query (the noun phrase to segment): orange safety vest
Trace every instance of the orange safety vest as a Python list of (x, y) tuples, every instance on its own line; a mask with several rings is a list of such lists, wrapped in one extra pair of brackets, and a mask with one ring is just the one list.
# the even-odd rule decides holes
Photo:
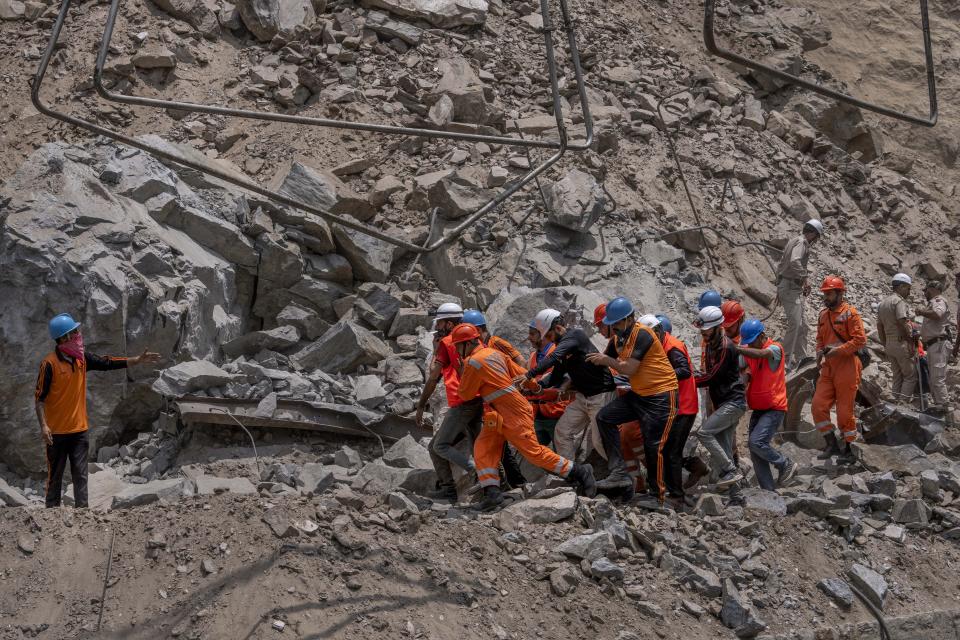
[[(629, 337), (618, 350), (618, 356), (620, 360), (626, 360), (632, 357), (638, 336), (641, 331), (648, 333), (652, 341), (637, 370), (629, 379), (631, 388), (636, 395), (645, 396), (656, 395), (678, 389), (678, 381), (673, 368), (660, 341), (651, 329), (635, 321)], [(618, 343), (620, 338), (614, 338)]]
[(691, 360), (684, 342), (669, 333), (665, 333), (663, 347), (666, 354), (674, 348), (678, 349), (686, 358), (691, 375), (687, 378), (682, 380), (678, 379), (679, 392), (678, 394), (679, 398), (678, 415), (697, 415), (699, 408), (699, 403), (695, 378), (693, 375), (693, 369)]
[(746, 395), (748, 407), (753, 410), (771, 410), (786, 411), (788, 407), (785, 377), (785, 365), (786, 355), (781, 345), (768, 338), (762, 348), (766, 349), (773, 345), (779, 347), (781, 352), (781, 358), (776, 370), (770, 370), (768, 359), (760, 358), (745, 357), (751, 376)]
[[(549, 419), (558, 419), (564, 412), (570, 401), (557, 401), (555, 402), (538, 402), (533, 405), (538, 416)], [(531, 352), (528, 364), (528, 369), (533, 369), (537, 364), (537, 350)], [(551, 343), (544, 357), (549, 356), (556, 348), (556, 343)], [(548, 378), (552, 369), (537, 378), (538, 382)], [(537, 398), (530, 398), (534, 400)]]
[(58, 357), (56, 352), (51, 352), (42, 361), (37, 384), (36, 399), (40, 400), (41, 389), (47, 368), (51, 373), (51, 384), (46, 396), (43, 400), (46, 421), (53, 434), (68, 434), (88, 431), (88, 422), (86, 398), (86, 382), (87, 362), (83, 359), (74, 360), (72, 363)]

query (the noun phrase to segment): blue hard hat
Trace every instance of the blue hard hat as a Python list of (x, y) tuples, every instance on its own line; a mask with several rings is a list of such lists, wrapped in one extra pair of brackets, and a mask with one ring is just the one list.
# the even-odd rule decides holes
[(668, 333), (672, 333), (672, 324), (670, 320), (666, 315), (660, 314), (656, 314), (656, 316), (660, 322), (660, 326), (662, 327), (664, 331)]
[(462, 321), (464, 323), (476, 326), (486, 326), (486, 321), (484, 316), (479, 310), (469, 309), (463, 312)]
[(80, 323), (75, 321), (69, 314), (64, 313), (56, 316), (50, 320), (48, 327), (51, 338), (55, 340), (64, 336), (76, 329), (80, 327)]
[(611, 325), (620, 321), (634, 313), (634, 308), (631, 302), (626, 297), (617, 297), (609, 302), (606, 307), (606, 314), (602, 321), (606, 325)]
[(754, 318), (750, 318), (742, 324), (740, 331), (741, 345), (748, 345), (755, 341), (760, 334), (764, 332), (765, 328), (763, 324), (759, 319)]
[(720, 307), (722, 303), (722, 296), (715, 290), (710, 290), (704, 291), (701, 295), (698, 302), (698, 311), (710, 306)]

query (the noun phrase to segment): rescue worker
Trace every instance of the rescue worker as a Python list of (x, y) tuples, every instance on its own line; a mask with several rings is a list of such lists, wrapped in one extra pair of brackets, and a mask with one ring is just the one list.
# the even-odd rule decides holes
[(924, 320), (920, 328), (920, 337), (923, 345), (926, 350), (929, 370), (929, 387), (932, 393), (935, 405), (942, 409), (950, 410), (950, 401), (946, 381), (947, 366), (950, 349), (948, 329), (949, 317), (948, 304), (942, 295), (943, 287), (941, 282), (933, 280), (927, 283), (923, 291), (928, 305), (915, 309), (915, 315), (923, 316)]
[[(606, 442), (601, 442), (599, 431), (594, 427), (597, 414), (607, 402), (615, 387), (612, 373), (609, 368), (591, 363), (586, 357), (599, 352), (582, 328), (567, 328), (560, 312), (553, 309), (544, 309), (537, 313), (533, 323), (537, 332), (547, 341), (554, 342), (556, 346), (539, 364), (514, 380), (514, 384), (528, 386), (530, 381), (552, 369), (550, 376), (543, 384), (543, 388), (559, 388), (563, 392), (574, 392), (573, 398), (556, 423), (554, 438), (554, 448), (559, 455), (575, 460), (578, 454), (578, 443), (585, 439), (606, 458)], [(590, 437), (580, 437), (589, 429)]]
[[(683, 468), (688, 471), (689, 475), (683, 486), (685, 491), (693, 487), (705, 476), (709, 474), (709, 468), (703, 460), (697, 455), (683, 455)], [(671, 339), (679, 343), (682, 350), (689, 357), (689, 352), (686, 344), (673, 336), (672, 322), (665, 314), (657, 314), (656, 317), (660, 322), (665, 333), (670, 335)], [(683, 416), (684, 407), (689, 408), (689, 404), (685, 403), (683, 382), (681, 384), (678, 373), (679, 393), (679, 403), (680, 411), (678, 418)], [(690, 448), (692, 450), (696, 450), (696, 440), (691, 442), (687, 436), (686, 441), (693, 444), (689, 447), (685, 446), (684, 449)], [(669, 358), (671, 348), (665, 346)], [(694, 400), (696, 400), (696, 388), (694, 382)], [(685, 401), (689, 403), (689, 391)], [(691, 372), (693, 371), (691, 359)], [(696, 407), (693, 412), (696, 413)]]
[[(762, 489), (774, 491), (777, 485), (784, 486), (796, 475), (798, 465), (772, 446), (772, 440), (784, 421), (788, 405), (787, 400), (784, 350), (781, 344), (767, 337), (763, 323), (754, 317), (744, 322), (741, 328), (740, 343), (737, 349), (747, 365), (743, 372), (746, 383), (746, 402), (751, 412), (749, 424), (749, 449), (758, 483)], [(771, 471), (771, 465), (777, 468), (779, 475), (776, 484)]]
[[(463, 311), (462, 322), (476, 326), (481, 335), (482, 344), (499, 351), (520, 366), (525, 366), (521, 352), (508, 341), (492, 334), (488, 330), (485, 316), (478, 310), (469, 309)], [(503, 469), (505, 473), (507, 483), (511, 486), (516, 487), (522, 486), (526, 481), (521, 469), (519, 461), (505, 442), (502, 457)]]
[(695, 382), (698, 388), (707, 388), (714, 410), (702, 423), (697, 435), (701, 443), (710, 455), (712, 464), (720, 475), (717, 484), (718, 488), (730, 487), (731, 503), (740, 503), (739, 483), (744, 478), (733, 459), (734, 438), (737, 424), (746, 411), (744, 385), (740, 375), (742, 364), (735, 343), (727, 337), (722, 328), (724, 319), (722, 311), (717, 307), (707, 307), (701, 310), (695, 323), (706, 343), (704, 355), (704, 371), (695, 375)]
[(890, 362), (893, 375), (892, 393), (895, 401), (910, 403), (918, 383), (918, 377), (916, 344), (912, 336), (911, 318), (907, 304), (913, 279), (903, 273), (897, 273), (892, 280), (892, 292), (880, 303), (877, 313), (877, 327), (880, 343), (884, 346), (886, 358)]
[(662, 505), (669, 494), (673, 498), (682, 497), (682, 486), (674, 485), (675, 475), (668, 473), (669, 453), (668, 444), (676, 416), (678, 388), (677, 378), (660, 341), (653, 331), (636, 320), (636, 314), (632, 303), (624, 297), (617, 297), (607, 304), (602, 322), (612, 330), (613, 334), (604, 353), (587, 354), (587, 361), (597, 366), (612, 368), (629, 379), (630, 390), (615, 397), (600, 410), (596, 420), (607, 456), (609, 475), (597, 483), (598, 489), (633, 488), (634, 482), (628, 472), (621, 452), (618, 425), (639, 420), (644, 444), (648, 488)]
[(809, 296), (811, 289), (808, 279), (808, 265), (810, 249), (823, 235), (824, 228), (820, 220), (812, 219), (803, 224), (802, 233), (787, 242), (776, 270), (777, 295), (783, 308), (786, 319), (786, 331), (784, 343), (787, 357), (787, 370), (794, 369), (807, 354), (806, 346), (808, 337), (808, 330), (803, 313), (803, 298)]
[(86, 401), (86, 371), (103, 371), (123, 369), (143, 363), (154, 363), (160, 361), (160, 355), (146, 350), (140, 355), (132, 358), (95, 355), (85, 349), (79, 323), (68, 314), (64, 313), (51, 318), (48, 325), (49, 334), (56, 346), (40, 363), (35, 395), (35, 408), (46, 455), (48, 471), (46, 486), (45, 507), (61, 507), (63, 477), (68, 460), (74, 488), (74, 505), (78, 508), (89, 507), (88, 480), (89, 425)]
[(428, 450), (438, 478), (438, 486), (436, 491), (428, 493), (428, 498), (456, 501), (457, 495), (452, 465), (456, 465), (472, 476), (476, 473), (474, 465), (469, 456), (456, 448), (457, 444), (466, 437), (472, 441), (480, 431), (483, 408), (482, 401), (463, 402), (457, 391), (460, 381), (460, 360), (450, 338), (451, 330), (462, 322), (463, 309), (455, 303), (444, 303), (438, 307), (433, 324), (435, 333), (434, 356), (426, 378), (426, 383), (416, 406), (415, 423), (423, 427), (423, 411), (439, 380), (444, 380), (448, 409), (433, 436)]
[[(817, 458), (827, 459), (834, 455), (841, 455), (848, 460), (852, 458), (850, 444), (858, 438), (854, 405), (860, 381), (862, 366), (858, 353), (867, 343), (861, 318), (857, 310), (844, 300), (845, 286), (843, 279), (831, 274), (825, 278), (821, 287), (825, 307), (819, 314), (816, 341), (817, 363), (820, 369), (811, 409), (816, 428), (825, 436), (827, 447)], [(836, 405), (837, 423), (846, 444), (842, 451), (839, 447), (830, 413)]]
[(740, 344), (740, 329), (745, 316), (745, 312), (742, 306), (738, 301), (732, 300), (727, 300), (720, 305), (724, 320), (722, 327), (726, 335), (736, 344)]
[(474, 444), (474, 455), (478, 469), (478, 479), (484, 493), (483, 500), (476, 506), (479, 510), (488, 511), (496, 508), (505, 501), (500, 490), (499, 468), (504, 442), (510, 442), (528, 462), (569, 481), (584, 495), (592, 497), (596, 494), (596, 485), (590, 464), (576, 464), (537, 442), (533, 427), (533, 412), (529, 403), (514, 385), (513, 379), (524, 370), (497, 350), (482, 345), (479, 331), (472, 325), (460, 324), (451, 333), (451, 341), (464, 364), (458, 392), (464, 403), (480, 399), (488, 405), (481, 431)]
[[(685, 500), (682, 472), (685, 464), (683, 452), (696, 417), (699, 403), (692, 365), (686, 346), (683, 342), (668, 332), (660, 316), (648, 315), (641, 316), (639, 322), (652, 330), (661, 343), (678, 381), (678, 401), (677, 414), (666, 446), (668, 453), (667, 471), (671, 479), (670, 486), (680, 488), (669, 496), (676, 507)], [(699, 458), (694, 458), (688, 463), (691, 468), (691, 474)], [(705, 467), (701, 460), (700, 466)]]
[[(533, 406), (535, 415), (534, 426), (538, 441), (545, 446), (550, 446), (553, 441), (556, 425), (570, 401), (562, 398), (563, 394), (558, 388), (543, 389), (541, 384), (548, 379), (552, 369), (534, 379), (541, 387), (541, 394), (527, 396)], [(528, 340), (535, 349), (531, 352), (527, 369), (534, 369), (548, 356), (554, 352), (556, 347), (555, 342), (543, 340), (533, 321), (529, 324)]]

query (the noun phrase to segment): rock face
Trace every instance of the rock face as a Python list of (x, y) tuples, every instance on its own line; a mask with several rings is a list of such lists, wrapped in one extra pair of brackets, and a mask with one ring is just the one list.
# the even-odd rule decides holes
[(437, 27), (446, 28), (484, 24), (488, 7), (487, 0), (364, 0), (363, 5), (380, 8), (401, 16), (424, 20)]
[(309, 27), (315, 19), (316, 15), (311, 0), (240, 0), (236, 4), (244, 24), (253, 35), (260, 41), (269, 41), (275, 36), (283, 32), (289, 32), (299, 26)]
[[(147, 347), (174, 361), (213, 357), (218, 344), (240, 335), (242, 310), (248, 303), (250, 274), (179, 229), (156, 219), (168, 207), (189, 207), (220, 218), (180, 176), (146, 154), (105, 144), (85, 148), (56, 143), (39, 148), (5, 184), (0, 199), (11, 198), (0, 218), (0, 292), (6, 304), (0, 307), (0, 375), (8, 382), (0, 387), (0, 448), (2, 461), (19, 473), (43, 470), (42, 449), (37, 445), (34, 410), (30, 399), (35, 380), (31, 372), (51, 348), (46, 324), (55, 313), (69, 312), (82, 323), (85, 341), (90, 351), (112, 355), (137, 354)], [(154, 375), (146, 366), (123, 372), (96, 372), (87, 377), (92, 443), (134, 422), (150, 424), (160, 399), (149, 387)], [(122, 176), (118, 183), (103, 184), (95, 167), (122, 157)]]

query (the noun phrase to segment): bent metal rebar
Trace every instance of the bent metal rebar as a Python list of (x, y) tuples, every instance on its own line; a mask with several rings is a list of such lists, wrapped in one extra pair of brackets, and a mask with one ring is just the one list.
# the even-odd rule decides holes
[(938, 119), (938, 108), (934, 64), (930, 32), (927, 0), (919, 0), (921, 17), (927, 87), (929, 106), (929, 113), (926, 118), (901, 112), (894, 109), (870, 102), (807, 80), (735, 53), (718, 45), (715, 38), (714, 20), (716, 0), (705, 0), (703, 33), (705, 46), (711, 54), (809, 90), (841, 102), (845, 102), (866, 110), (913, 124), (929, 127), (935, 126)]
[(117, 131), (55, 109), (43, 102), (40, 95), (44, 78), (59, 40), (72, 0), (63, 0), (60, 11), (52, 28), (51, 37), (34, 78), (31, 93), (32, 102), (39, 112), (47, 116), (138, 149), (164, 160), (208, 174), (282, 204), (316, 215), (333, 224), (337, 224), (415, 253), (430, 253), (456, 239), (477, 222), (558, 162), (568, 150), (583, 151), (591, 147), (594, 137), (592, 116), (589, 107), (573, 22), (567, 0), (558, 0), (583, 115), (585, 140), (571, 145), (563, 118), (553, 35), (557, 28), (553, 26), (549, 0), (540, 0), (547, 68), (554, 114), (557, 125), (557, 140), (538, 140), (346, 121), (238, 109), (116, 94), (108, 91), (102, 82), (103, 69), (119, 7), (120, 0), (112, 0), (94, 71), (94, 84), (99, 94), (108, 100), (146, 106), (270, 121), (288, 122), (301, 125), (358, 130), (387, 134), (486, 142), (521, 147), (535, 147), (553, 149), (554, 153), (517, 180), (507, 184), (504, 189), (468, 216), (458, 225), (433, 241), (428, 240), (423, 246), (412, 243), (346, 216), (339, 215), (268, 189), (253, 181), (229, 171), (155, 146)]

